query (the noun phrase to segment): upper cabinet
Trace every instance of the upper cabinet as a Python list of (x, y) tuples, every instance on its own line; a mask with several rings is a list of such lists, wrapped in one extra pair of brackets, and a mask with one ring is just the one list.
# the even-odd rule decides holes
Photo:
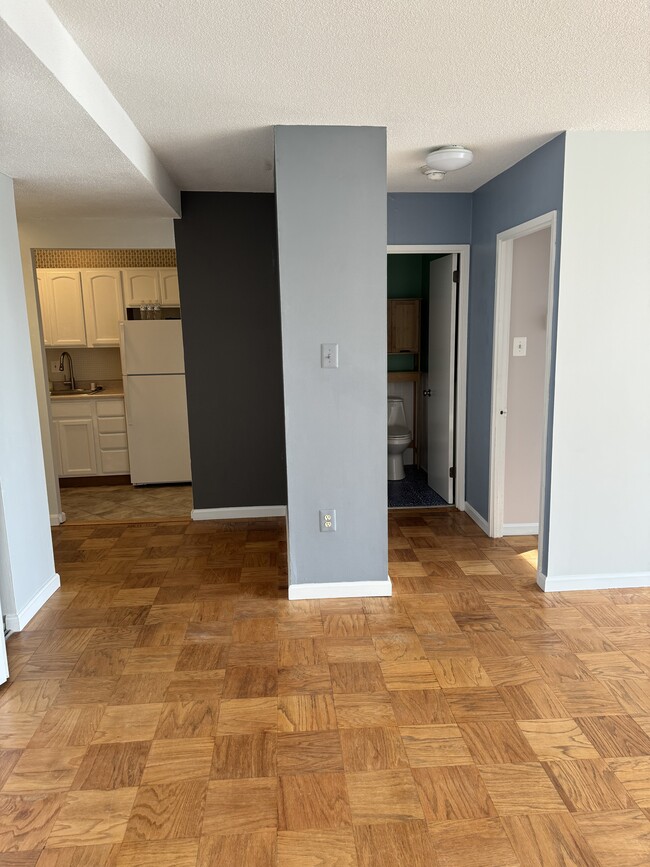
[(160, 290), (161, 304), (169, 306), (180, 306), (180, 300), (178, 274), (176, 268), (166, 268), (159, 271)]
[(420, 299), (396, 299), (388, 301), (388, 353), (407, 353), (418, 354), (420, 350)]
[(124, 293), (124, 301), (126, 306), (136, 306), (143, 303), (161, 303), (160, 276), (160, 268), (142, 268), (138, 269), (122, 269)]
[(39, 289), (44, 337), (47, 346), (87, 346), (80, 272), (76, 270), (65, 270), (51, 271), (45, 270), (39, 272)]
[(138, 269), (122, 269), (124, 296), (124, 302), (126, 306), (135, 306), (145, 303), (156, 303), (166, 306), (180, 306), (178, 277), (176, 268), (142, 268)]
[(119, 269), (106, 269), (102, 270), (81, 270), (84, 314), (86, 328), (87, 346), (94, 347), (119, 346), (119, 322), (124, 320), (125, 314), (122, 293), (121, 273)]
[(126, 318), (126, 307), (149, 303), (156, 303), (168, 306), (179, 306), (178, 272), (173, 268), (111, 269), (73, 269), (71, 270), (37, 269), (37, 281), (42, 323), (44, 346), (49, 347), (119, 347), (119, 323)]

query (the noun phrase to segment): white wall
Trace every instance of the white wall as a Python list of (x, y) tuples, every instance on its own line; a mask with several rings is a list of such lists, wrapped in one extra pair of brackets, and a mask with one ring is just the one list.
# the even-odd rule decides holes
[[(551, 479), (547, 588), (605, 584), (650, 584), (650, 245), (650, 133), (567, 132), (566, 139)], [(573, 576), (591, 576), (581, 582)]]
[(163, 248), (170, 249), (175, 247), (172, 219), (148, 219), (128, 218), (92, 219), (65, 218), (22, 221), (19, 224), (20, 246), (34, 368), (46, 474), (50, 521), (58, 524), (58, 517), (61, 511), (58, 481), (52, 450), (50, 404), (47, 385), (48, 377), (43, 347), (32, 254), (32, 249), (45, 248), (91, 248), (98, 249)]
[(11, 628), (21, 628), (59, 584), (55, 571), (49, 522), (47, 495), (34, 373), (30, 348), (30, 338), (16, 221), (12, 180), (0, 174), (0, 336), (4, 369), (0, 381), (0, 488), (4, 518), (4, 538), (0, 540), (2, 572), (0, 594), (3, 611)]
[[(276, 132), (276, 175), (287, 463), (290, 584), (378, 581), (388, 589), (387, 570), (386, 235), (386, 134), (384, 128), (332, 127), (277, 127)], [(340, 369), (322, 369), (319, 362), (322, 342), (339, 344)], [(319, 509), (337, 509), (337, 532), (319, 533)]]
[[(509, 344), (504, 501), (504, 524), (537, 524), (539, 520), (543, 433), (544, 429), (544, 395), (551, 230), (546, 228), (513, 241), (511, 306)], [(512, 349), (514, 337), (525, 337), (527, 341), (527, 355), (513, 357)], [(503, 531), (508, 536), (508, 526)]]

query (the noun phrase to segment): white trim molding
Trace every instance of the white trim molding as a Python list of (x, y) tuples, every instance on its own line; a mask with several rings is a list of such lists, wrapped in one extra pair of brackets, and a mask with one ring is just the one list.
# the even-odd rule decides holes
[(469, 503), (465, 501), (464, 506), (464, 510), (469, 517), (473, 520), (486, 535), (489, 535), (488, 530), (488, 523), (486, 519)]
[(15, 614), (8, 614), (5, 616), (6, 628), (12, 632), (16, 632), (21, 631), (38, 612), (47, 601), (60, 587), (60, 576), (56, 572), (52, 577), (23, 608)]
[(650, 572), (570, 575), (548, 577), (538, 571), (537, 583), (544, 592), (551, 592), (616, 589), (643, 587), (650, 587)]
[(195, 521), (244, 519), (268, 517), (286, 517), (286, 506), (258, 506), (223, 508), (192, 509), (191, 514), (191, 519)]
[(510, 326), (513, 256), (513, 244), (516, 240), (546, 228), (550, 228), (550, 236), (546, 342), (544, 385), (544, 428), (542, 437), (540, 503), (540, 526), (543, 522), (546, 493), (546, 454), (549, 435), (548, 420), (554, 308), (554, 296), (557, 211), (552, 211), (496, 234), (495, 300), (494, 311), (491, 402), (488, 536), (495, 538), (505, 536), (504, 517), (506, 441), (508, 374), (510, 354)]
[(58, 526), (66, 522), (66, 516), (64, 512), (60, 512), (57, 514), (50, 514), (50, 526)]
[(512, 524), (504, 523), (503, 526), (503, 536), (518, 536), (537, 535), (539, 531), (539, 525), (538, 521), (533, 523)]
[(388, 245), (387, 250), (388, 254), (458, 254), (459, 258), (460, 281), (458, 288), (456, 345), (457, 343), (456, 394), (455, 442), (456, 470), (454, 505), (462, 512), (465, 508), (466, 433), (468, 328), (470, 254), (470, 244), (453, 244), (451, 245)]
[(392, 584), (389, 576), (386, 580), (366, 581), (354, 581), (323, 583), (294, 583), (289, 585), (288, 592), (288, 600), (302, 600), (336, 598), (371, 597), (384, 597), (392, 595)]

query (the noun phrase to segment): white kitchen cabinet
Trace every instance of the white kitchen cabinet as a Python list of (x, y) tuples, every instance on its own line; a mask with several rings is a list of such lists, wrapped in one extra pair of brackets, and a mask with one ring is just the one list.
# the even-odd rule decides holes
[(44, 333), (49, 337), (49, 346), (64, 347), (87, 346), (80, 272), (76, 270), (43, 270), (38, 273), (42, 283), (41, 296), (41, 310), (44, 323)]
[(164, 269), (160, 269), (159, 274), (161, 301), (162, 304), (168, 306), (179, 306), (180, 302), (178, 273), (176, 268), (168, 268)]
[(124, 399), (94, 399), (97, 434), (97, 445), (99, 464), (99, 473), (104, 475), (111, 474), (124, 474), (129, 473), (129, 460)]
[(61, 476), (97, 475), (97, 463), (94, 424), (92, 419), (76, 419), (72, 418), (59, 420), (54, 423), (57, 429), (60, 455)]
[(111, 398), (75, 398), (68, 400), (56, 400), (52, 402), (52, 411), (55, 452), (58, 458), (60, 477), (129, 474), (129, 462), (124, 401), (121, 397)]
[(122, 277), (120, 269), (104, 269), (102, 270), (82, 270), (81, 275), (85, 324), (86, 328), (87, 345), (91, 347), (104, 347), (119, 346), (119, 322), (125, 320), (125, 312), (122, 291)]
[(143, 303), (161, 303), (160, 274), (160, 268), (143, 268), (139, 269), (122, 269), (124, 297), (125, 306), (136, 306)]

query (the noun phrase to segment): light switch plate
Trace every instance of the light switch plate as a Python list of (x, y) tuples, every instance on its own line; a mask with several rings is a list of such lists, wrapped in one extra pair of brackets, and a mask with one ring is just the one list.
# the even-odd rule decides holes
[(513, 356), (526, 356), (527, 352), (527, 337), (515, 337), (513, 340)]
[(338, 344), (334, 343), (323, 343), (321, 346), (321, 368), (338, 368), (339, 364), (338, 357)]
[(53, 361), (51, 363), (51, 372), (55, 373), (59, 372), (59, 362)]

